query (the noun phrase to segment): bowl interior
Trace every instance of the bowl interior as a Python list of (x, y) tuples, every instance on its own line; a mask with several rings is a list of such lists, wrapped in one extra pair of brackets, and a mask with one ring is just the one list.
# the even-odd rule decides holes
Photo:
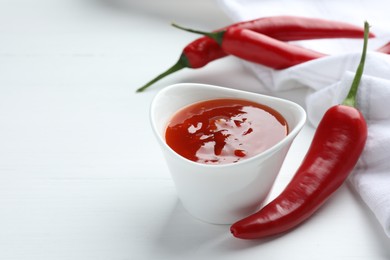
[(168, 120), (181, 108), (195, 102), (211, 99), (224, 98), (234, 98), (245, 99), (269, 106), (279, 112), (287, 121), (289, 128), (289, 135), (287, 136), (296, 134), (303, 126), (306, 120), (306, 114), (303, 108), (297, 104), (287, 100), (265, 95), (227, 88), (211, 85), (188, 83), (182, 83), (169, 86), (160, 91), (153, 100), (151, 106), (150, 116), (152, 126), (161, 140), (164, 141), (164, 134)]

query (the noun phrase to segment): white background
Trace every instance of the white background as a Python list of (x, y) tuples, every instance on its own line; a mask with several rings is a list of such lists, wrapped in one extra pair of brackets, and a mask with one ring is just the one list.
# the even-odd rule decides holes
[[(182, 48), (196, 36), (170, 27), (172, 21), (192, 27), (212, 30), (226, 25), (231, 22), (213, 1), (203, 1), (68, 0), (0, 0), (0, 260), (66, 260), (193, 259), (368, 259), (390, 259), (390, 242), (373, 215), (359, 197), (348, 185), (344, 185), (311, 219), (298, 228), (282, 236), (266, 240), (246, 241), (233, 238), (229, 233), (229, 226), (207, 224), (195, 219), (184, 210), (177, 197), (171, 178), (149, 124), (149, 104), (157, 91), (167, 85), (182, 82), (193, 82), (213, 84), (256, 92), (258, 82), (236, 59), (229, 57), (212, 63), (204, 68), (196, 70), (183, 70), (157, 83), (145, 93), (136, 94), (134, 90), (173, 64), (179, 56)], [(307, 125), (294, 143), (270, 197), (276, 196), (288, 181), (304, 155), (314, 131)], [(284, 93), (284, 97), (300, 102), (298, 93)]]

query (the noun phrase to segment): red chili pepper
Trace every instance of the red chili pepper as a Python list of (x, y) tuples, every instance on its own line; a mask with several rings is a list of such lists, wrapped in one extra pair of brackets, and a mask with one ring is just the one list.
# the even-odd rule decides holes
[[(316, 18), (293, 16), (273, 16), (271, 17), (264, 17), (253, 20), (241, 22), (234, 24), (227, 28), (234, 27), (247, 29), (264, 34), (273, 38), (284, 41), (306, 40), (311, 39), (336, 38), (360, 38), (364, 36), (364, 28), (351, 24), (343, 22)], [(374, 33), (370, 33), (368, 37), (375, 37)]]
[[(290, 16), (274, 16), (270, 17), (265, 17), (253, 20), (233, 24), (228, 27), (234, 27), (250, 29), (256, 32), (262, 33), (276, 39), (284, 41), (327, 38), (355, 38), (363, 36), (363, 29), (357, 26), (342, 22), (314, 18), (310, 18)], [(228, 55), (221, 48), (218, 43), (208, 37), (204, 36), (193, 41), (184, 48), (180, 57), (176, 64), (137, 90), (137, 92), (140, 92), (164, 77), (184, 68), (200, 68), (213, 61)], [(218, 30), (219, 31), (226, 29), (226, 27)], [(372, 33), (370, 36), (375, 37)]]
[(217, 59), (227, 56), (227, 55), (222, 49), (216, 41), (207, 37), (202, 37), (195, 40), (186, 46), (183, 50), (182, 54), (180, 58), (184, 60), (181, 65), (189, 68), (193, 68), (193, 69), (202, 67), (206, 65), (210, 62)]
[[(309, 218), (344, 182), (356, 164), (364, 148), (367, 136), (367, 127), (365, 119), (361, 113), (355, 106), (357, 89), (363, 72), (367, 46), (367, 33), (364, 39), (364, 45), (361, 60), (353, 83), (349, 93), (343, 104), (330, 107), (323, 117), (316, 131), (310, 147), (302, 163), (291, 181), (282, 193), (259, 211), (231, 225), (231, 232), (235, 237), (245, 239), (256, 239), (283, 233), (294, 228)], [(366, 21), (365, 29), (368, 34), (369, 26)]]
[[(263, 34), (281, 41), (289, 41), (332, 38), (361, 38), (364, 34), (364, 30), (360, 27), (348, 23), (337, 21), (315, 18), (292, 16), (274, 16), (270, 17), (264, 17), (252, 20), (236, 23), (216, 31), (222, 31), (228, 28), (237, 28), (248, 29)], [(193, 41), (184, 48), (182, 53), (187, 59), (187, 66), (191, 68), (199, 68), (204, 66), (210, 62), (228, 55), (222, 49), (215, 41), (206, 36), (204, 36)], [(374, 33), (370, 33), (370, 37), (375, 37)]]
[(327, 55), (307, 49), (281, 41), (275, 39), (260, 33), (248, 29), (244, 29), (236, 27), (230, 27), (223, 31), (210, 33), (200, 31), (181, 27), (174, 24), (173, 26), (187, 31), (205, 35), (217, 41), (225, 52), (245, 60), (260, 64), (276, 69), (283, 69), (289, 67), (311, 60), (320, 58)]
[(275, 39), (265, 35), (246, 29), (230, 28), (224, 33), (221, 47), (225, 52), (245, 60), (253, 62), (276, 69), (283, 69), (308, 61), (326, 56), (327, 55), (304, 48), (281, 41)]

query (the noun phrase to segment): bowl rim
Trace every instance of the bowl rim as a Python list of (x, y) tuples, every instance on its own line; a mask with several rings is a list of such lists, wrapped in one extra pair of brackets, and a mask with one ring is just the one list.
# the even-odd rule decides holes
[[(285, 99), (273, 96), (252, 92), (236, 89), (215, 85), (199, 83), (177, 83), (165, 87), (159, 91), (157, 93), (153, 98), (150, 105), (149, 117), (152, 129), (160, 144), (164, 146), (174, 156), (179, 158), (184, 162), (200, 167), (209, 168), (216, 168), (239, 167), (243, 165), (259, 159), (259, 157), (266, 158), (270, 156), (275, 152), (283, 147), (287, 142), (296, 137), (306, 123), (307, 117), (306, 111), (298, 104), (292, 101)], [(213, 90), (218, 90), (219, 92), (234, 93), (238, 93), (246, 95), (256, 96), (292, 106), (299, 112), (294, 113), (299, 115), (299, 119), (295, 126), (284, 138), (274, 145), (264, 151), (249, 158), (234, 163), (218, 164), (205, 164), (196, 162), (183, 157), (176, 152), (168, 145), (158, 129), (154, 115), (156, 108), (157, 101), (165, 94), (170, 91), (172, 91), (177, 88), (191, 88), (201, 88)], [(285, 115), (277, 109), (273, 108), (284, 117)], [(187, 103), (189, 105), (197, 101)], [(215, 99), (214, 97), (210, 97), (210, 99)], [(206, 98), (201, 100), (208, 100)], [(240, 99), (246, 99), (244, 98), (239, 98)]]

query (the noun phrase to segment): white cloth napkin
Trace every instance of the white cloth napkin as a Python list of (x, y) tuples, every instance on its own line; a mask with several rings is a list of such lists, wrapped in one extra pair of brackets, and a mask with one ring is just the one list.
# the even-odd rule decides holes
[[(367, 55), (364, 73), (358, 92), (358, 107), (366, 118), (368, 125), (368, 139), (362, 155), (349, 180), (352, 185), (375, 215), (389, 238), (390, 236), (390, 55), (375, 52), (374, 50), (390, 40), (390, 28), (386, 28), (390, 22), (390, 17), (387, 12), (390, 8), (390, 2), (375, 0), (366, 1), (346, 0), (309, 1), (305, 0), (218, 0), (219, 4), (234, 21), (239, 21), (274, 15), (292, 15), (323, 18), (344, 21), (362, 26), (365, 20), (371, 24), (371, 32), (376, 34), (377, 38), (369, 40), (369, 51)], [(244, 62), (245, 66), (252, 70), (259, 80), (259, 93), (263, 90), (272, 91), (282, 91), (297, 88), (306, 88), (307, 92), (305, 108), (308, 114), (308, 120), (315, 128), (325, 112), (330, 106), (340, 103), (346, 95), (351, 85), (361, 55), (362, 39), (333, 39), (331, 40), (300, 41), (293, 43), (330, 54), (330, 56), (278, 71), (248, 62)]]

